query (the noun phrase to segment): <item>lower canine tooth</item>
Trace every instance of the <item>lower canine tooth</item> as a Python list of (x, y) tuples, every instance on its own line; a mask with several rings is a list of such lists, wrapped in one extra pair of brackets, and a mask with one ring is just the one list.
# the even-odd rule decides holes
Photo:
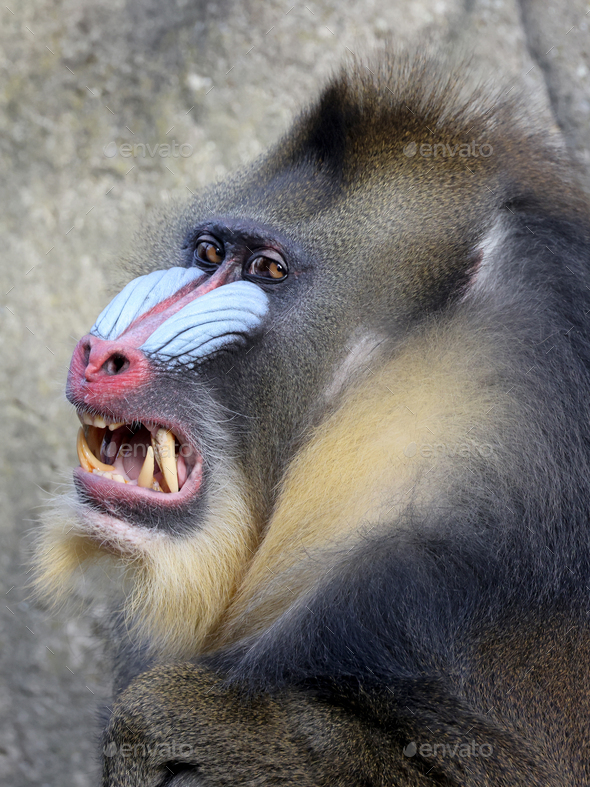
[(154, 451), (151, 445), (147, 447), (146, 457), (137, 480), (138, 486), (151, 489), (153, 485), (154, 481), (153, 475), (154, 471)]
[(175, 439), (173, 433), (163, 428), (157, 430), (155, 438), (152, 435), (152, 445), (154, 449), (155, 457), (162, 472), (164, 480), (170, 492), (178, 492), (179, 488), (175, 452)]
[(83, 428), (80, 428), (78, 433), (77, 442), (77, 452), (80, 463), (83, 468), (90, 472), (95, 469), (110, 473), (112, 472), (113, 467), (100, 462), (93, 454), (86, 440)]

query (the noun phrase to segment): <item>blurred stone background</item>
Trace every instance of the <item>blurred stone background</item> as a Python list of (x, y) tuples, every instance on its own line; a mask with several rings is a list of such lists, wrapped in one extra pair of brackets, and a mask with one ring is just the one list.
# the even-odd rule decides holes
[[(364, 52), (390, 36), (407, 42), (425, 31), (448, 43), (473, 49), (491, 81), (523, 87), (540, 102), (541, 112), (552, 112), (586, 187), (590, 189), (590, 3), (580, 0), (372, 0), (240, 0), (27, 0), (10, 0), (0, 11), (0, 116), (1, 338), (0, 391), (3, 431), (0, 483), (1, 522), (0, 687), (0, 779), (5, 786), (86, 787), (97, 783), (97, 709), (109, 694), (108, 668), (101, 643), (99, 614), (52, 613), (29, 597), (29, 548), (40, 506), (76, 461), (74, 447), (77, 422), (62, 394), (68, 360), (77, 339), (87, 331), (109, 296), (108, 285), (119, 251), (128, 247), (140, 217), (152, 208), (190, 193), (254, 157), (286, 127), (292, 114), (349, 51)], [(144, 156), (126, 157), (124, 143), (151, 145)]]

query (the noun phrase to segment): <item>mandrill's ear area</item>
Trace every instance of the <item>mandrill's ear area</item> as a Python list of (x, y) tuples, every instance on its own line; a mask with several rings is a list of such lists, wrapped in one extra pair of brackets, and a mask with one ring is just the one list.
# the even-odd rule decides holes
[[(518, 735), (510, 735), (445, 690), (440, 681), (430, 678), (391, 681), (388, 700), (383, 702), (383, 687), (364, 685), (360, 695), (354, 681), (322, 686), (317, 680), (314, 691), (288, 691), (252, 697), (226, 685), (217, 673), (189, 663), (151, 669), (136, 680), (118, 700), (103, 738), (103, 787), (202, 787), (206, 785), (286, 785), (293, 787), (360, 787), (364, 785), (399, 784), (402, 773), (405, 787), (432, 787), (436, 784), (486, 785), (525, 784), (535, 787), (558, 785), (557, 775), (544, 765), (536, 749)], [(473, 751), (494, 741), (494, 759), (470, 757), (467, 769), (461, 757), (436, 759), (427, 765), (416, 752), (425, 728), (440, 747), (457, 748), (457, 740), (469, 740)], [(323, 693), (330, 702), (319, 699)]]
[[(186, 233), (193, 232), (204, 212), (212, 212), (233, 231), (239, 231), (239, 221), (273, 231), (297, 252), (296, 266), (287, 287), (274, 289), (273, 301), (288, 308), (304, 297), (307, 319), (301, 320), (297, 305), (288, 315), (302, 338), (321, 312), (331, 331), (320, 338), (327, 349), (347, 342), (339, 331), (357, 326), (397, 333), (401, 322), (442, 309), (462, 296), (477, 277), (484, 251), (499, 221), (514, 222), (529, 207), (553, 218), (565, 208), (573, 217), (575, 187), (570, 182), (564, 195), (564, 180), (569, 178), (543, 131), (505, 98), (465, 87), (467, 64), (455, 64), (452, 71), (431, 57), (404, 56), (357, 63), (335, 75), (316, 102), (301, 114), (290, 131), (260, 162), (194, 203), (182, 218)], [(308, 350), (319, 346), (315, 334)]]

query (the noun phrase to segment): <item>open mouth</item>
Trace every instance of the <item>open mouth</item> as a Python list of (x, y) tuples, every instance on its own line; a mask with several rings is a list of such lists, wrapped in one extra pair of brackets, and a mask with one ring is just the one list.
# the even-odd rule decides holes
[(78, 409), (78, 416), (82, 424), (77, 436), (77, 452), (82, 470), (115, 483), (110, 485), (110, 489), (116, 492), (116, 484), (132, 493), (133, 487), (139, 495), (157, 493), (157, 497), (177, 494), (198, 488), (202, 464), (200, 455), (195, 448), (179, 438), (171, 429), (161, 424), (135, 421), (131, 423), (111, 420), (100, 415), (94, 415)]

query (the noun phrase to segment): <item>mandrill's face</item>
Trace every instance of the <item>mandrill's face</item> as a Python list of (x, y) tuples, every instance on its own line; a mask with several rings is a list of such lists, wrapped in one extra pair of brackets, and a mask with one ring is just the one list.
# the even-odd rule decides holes
[(211, 275), (196, 267), (159, 270), (132, 281), (103, 311), (89, 334), (80, 340), (73, 356), (68, 379), (67, 394), (81, 421), (77, 444), (80, 467), (74, 474), (80, 496), (97, 510), (155, 528), (169, 512), (174, 512), (176, 527), (192, 513), (203, 489), (204, 478), (203, 439), (189, 412), (195, 389), (196, 367), (252, 345), (252, 340), (259, 334), (270, 304), (266, 291), (252, 281), (243, 280), (235, 266), (221, 264), (221, 249), (201, 241), (202, 255), (219, 256), (218, 269)]
[[(108, 540), (108, 516), (119, 545), (124, 533), (139, 527), (146, 537), (173, 537), (200, 529), (220, 495), (212, 491), (240, 475), (255, 485), (257, 477), (265, 479), (264, 507), (270, 505), (268, 489), (277, 484), (286, 453), (276, 440), (288, 435), (301, 413), (301, 401), (313, 399), (313, 379), (301, 396), (291, 395), (297, 388), (297, 367), (312, 355), (303, 335), (285, 350), (283, 314), (306, 286), (309, 269), (281, 235), (259, 224), (228, 218), (203, 222), (189, 215), (184, 228), (169, 240), (172, 256), (184, 264), (153, 271), (130, 282), (101, 313), (92, 329), (75, 347), (66, 392), (82, 423), (77, 442), (80, 467), (75, 472), (76, 489), (94, 524), (96, 512), (102, 516), (99, 538)], [(273, 355), (293, 372), (293, 378), (277, 383)], [(268, 426), (276, 443), (268, 444)], [(249, 506), (261, 503), (249, 494)]]

